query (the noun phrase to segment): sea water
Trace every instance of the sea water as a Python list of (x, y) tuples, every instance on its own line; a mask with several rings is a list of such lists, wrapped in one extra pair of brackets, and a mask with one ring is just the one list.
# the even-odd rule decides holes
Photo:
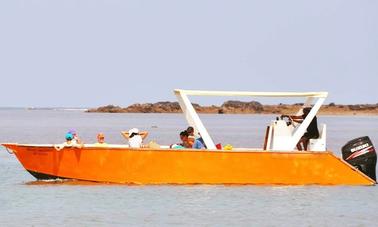
[[(13, 155), (8, 154), (4, 148), (0, 148), (0, 226), (159, 226), (174, 225), (199, 226), (378, 226), (378, 187), (359, 186), (355, 187), (337, 186), (212, 186), (207, 185), (185, 186), (135, 186), (104, 184), (61, 182), (39, 183), (27, 172), (22, 167)], [(94, 143), (98, 132), (103, 132), (108, 143), (126, 144), (119, 131), (135, 127), (149, 131), (149, 140), (155, 140), (160, 144), (170, 144), (179, 142), (179, 132), (187, 127), (185, 120), (181, 114), (109, 114), (87, 113), (81, 111), (4, 109), (0, 113), (0, 141), (5, 142), (57, 144), (64, 141), (64, 134), (70, 129), (75, 129), (85, 143)], [(236, 147), (262, 147), (266, 127), (276, 115), (200, 115), (203, 120), (215, 142), (232, 145)], [(369, 136), (378, 148), (378, 117), (368, 116), (318, 116), (318, 122), (327, 124), (328, 148), (337, 155), (341, 155), (341, 148), (347, 141), (360, 136)]]

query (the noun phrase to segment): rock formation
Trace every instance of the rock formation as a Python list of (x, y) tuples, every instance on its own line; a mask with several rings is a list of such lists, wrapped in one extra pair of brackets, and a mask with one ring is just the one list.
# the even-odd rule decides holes
[[(295, 114), (302, 107), (303, 103), (288, 104), (268, 105), (263, 105), (260, 103), (255, 101), (245, 102), (232, 100), (224, 102), (221, 106), (210, 105), (212, 106), (202, 106), (198, 104), (192, 104), (198, 113), (221, 114), (278, 114), (276, 115), (285, 114)], [(155, 103), (134, 104), (124, 108), (114, 105), (109, 105), (93, 109), (90, 109), (86, 112), (115, 113), (181, 113), (182, 111), (178, 102), (159, 102)], [(378, 115), (378, 104), (347, 105), (342, 105), (331, 103), (328, 105), (324, 105), (321, 109), (319, 114), (332, 115)]]

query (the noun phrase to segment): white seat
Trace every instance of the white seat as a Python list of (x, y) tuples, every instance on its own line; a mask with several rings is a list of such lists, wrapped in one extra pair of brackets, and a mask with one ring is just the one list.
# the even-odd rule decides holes
[(310, 139), (309, 144), (308, 150), (311, 151), (326, 151), (326, 125), (324, 124), (322, 124), (319, 131), (320, 132), (319, 137), (318, 139)]

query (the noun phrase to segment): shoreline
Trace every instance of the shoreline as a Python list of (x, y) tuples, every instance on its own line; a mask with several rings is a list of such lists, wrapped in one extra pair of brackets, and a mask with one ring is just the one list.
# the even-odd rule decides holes
[[(201, 106), (198, 104), (192, 104), (198, 114), (243, 114), (268, 115), (295, 114), (302, 107), (303, 103), (289, 104), (266, 105), (253, 101), (249, 102), (233, 101), (227, 101), (220, 106), (210, 105), (212, 106)], [(177, 102), (158, 102), (154, 103), (134, 104), (127, 107), (123, 107), (112, 105), (103, 106), (96, 108), (89, 109), (84, 112), (91, 113), (144, 113), (149, 114), (154, 113), (177, 114), (181, 114), (182, 110)], [(367, 104), (345, 105), (338, 105), (331, 103), (327, 105), (323, 105), (317, 115), (328, 116), (378, 116), (378, 104)]]

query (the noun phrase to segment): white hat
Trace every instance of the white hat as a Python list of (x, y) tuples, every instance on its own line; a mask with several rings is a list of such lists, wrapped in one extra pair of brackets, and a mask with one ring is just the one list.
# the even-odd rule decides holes
[(132, 133), (139, 134), (139, 129), (135, 128), (133, 128), (129, 130), (129, 135), (130, 135), (134, 134)]

